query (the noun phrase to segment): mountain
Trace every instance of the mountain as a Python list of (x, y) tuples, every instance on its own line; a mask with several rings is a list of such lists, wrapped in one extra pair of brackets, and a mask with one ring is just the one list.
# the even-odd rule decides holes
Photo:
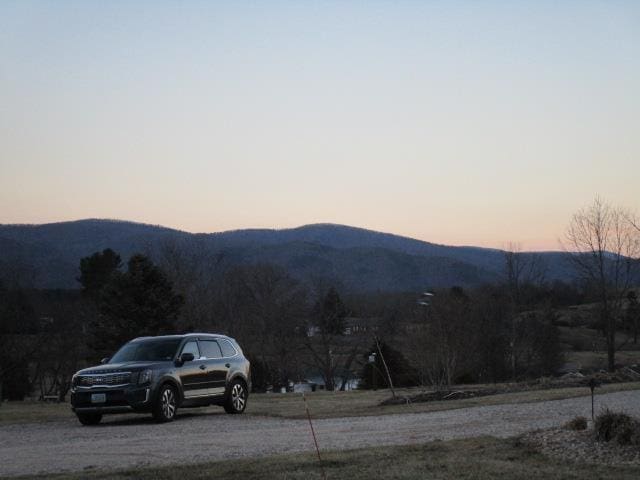
[[(164, 245), (178, 245), (194, 254), (208, 252), (219, 254), (225, 266), (268, 263), (281, 265), (294, 276), (303, 280), (326, 278), (352, 291), (419, 290), (457, 285), (474, 286), (500, 279), (504, 261), (504, 251), (475, 247), (456, 247), (436, 244), (391, 234), (335, 224), (315, 224), (289, 229), (249, 229), (207, 234), (194, 234), (158, 226), (123, 221), (91, 219), (39, 225), (0, 225), (0, 267), (5, 273), (13, 270), (27, 272), (32, 285), (42, 288), (78, 288), (77, 277), (80, 258), (107, 248), (115, 250), (126, 260), (132, 253), (141, 252), (154, 256)], [(547, 265), (547, 279), (569, 279), (571, 274), (560, 252), (538, 252), (538, 257)]]

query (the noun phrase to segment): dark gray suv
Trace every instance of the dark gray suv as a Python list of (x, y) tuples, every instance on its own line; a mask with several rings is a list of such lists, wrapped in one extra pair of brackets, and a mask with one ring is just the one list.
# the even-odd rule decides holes
[(72, 409), (82, 424), (91, 425), (99, 423), (103, 414), (128, 412), (151, 413), (158, 422), (168, 422), (174, 419), (178, 408), (197, 407), (211, 405), (222, 405), (227, 413), (238, 414), (245, 410), (250, 389), (250, 363), (244, 356), (240, 347), (234, 339), (221, 335), (201, 333), (192, 334), (137, 338), (127, 343), (111, 358), (103, 360), (102, 365), (81, 370), (73, 376), (71, 394)]

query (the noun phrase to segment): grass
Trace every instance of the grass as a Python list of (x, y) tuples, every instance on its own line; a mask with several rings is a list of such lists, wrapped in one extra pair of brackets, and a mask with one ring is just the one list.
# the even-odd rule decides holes
[[(565, 359), (567, 362), (579, 364), (581, 368), (587, 370), (598, 369), (607, 370), (607, 356), (606, 352), (580, 351), (565, 352)], [(616, 352), (616, 363), (620, 365), (629, 365), (640, 364), (640, 350), (620, 350)]]
[(2, 402), (0, 406), (0, 425), (5, 424), (34, 423), (39, 423), (71, 418), (72, 414), (69, 403), (54, 403), (30, 401), (18, 402), (20, 401), (12, 401), (10, 402)]
[[(456, 400), (400, 405), (380, 406), (379, 402), (391, 396), (390, 390), (338, 392), (318, 392), (307, 394), (307, 401), (314, 418), (331, 418), (349, 416), (363, 416), (405, 413), (418, 413), (490, 405), (526, 403), (571, 398), (589, 395), (589, 389), (576, 387), (506, 393), (489, 396)], [(37, 402), (5, 402), (0, 407), (0, 425), (7, 424), (68, 420), (72, 415), (68, 403), (56, 404)], [(246, 414), (288, 418), (305, 418), (306, 411), (300, 394), (254, 394), (250, 398)], [(599, 394), (640, 389), (640, 381), (631, 383), (609, 384), (595, 390)], [(194, 415), (206, 414), (213, 411), (220, 412), (220, 407), (205, 408), (190, 410)], [(421, 389), (405, 389), (397, 391), (401, 395), (417, 394)]]
[[(323, 452), (323, 465), (328, 479), (348, 478), (352, 480), (376, 479), (520, 479), (543, 478), (547, 480), (562, 479), (575, 479), (586, 480), (610, 478), (623, 479), (640, 479), (640, 466), (604, 466), (555, 460), (534, 451), (512, 439), (497, 439), (489, 436), (471, 439), (434, 442), (415, 445)], [(307, 480), (323, 478), (317, 457), (313, 454), (292, 454), (253, 459), (241, 459), (191, 465), (178, 465), (155, 468), (141, 468), (116, 472), (83, 471), (71, 474), (51, 475), (46, 478), (61, 480), (98, 479), (111, 480), (136, 479), (187, 480), (220, 478), (250, 480), (267, 478), (289, 480), (302, 479)], [(24, 479), (37, 477), (19, 477)]]
[[(590, 390), (586, 388), (563, 388), (506, 393), (482, 397), (422, 403), (382, 406), (378, 404), (391, 395), (390, 390), (340, 392), (318, 392), (307, 395), (308, 404), (314, 418), (328, 418), (348, 416), (373, 416), (389, 414), (430, 412), (478, 406), (520, 403), (527, 403), (578, 397), (588, 395)], [(272, 394), (268, 395), (254, 395), (247, 410), (248, 414), (292, 418), (304, 418), (306, 414), (300, 394)], [(640, 382), (619, 384), (610, 384), (596, 390), (599, 394), (640, 389)], [(408, 395), (418, 393), (421, 389), (399, 390), (399, 395)]]

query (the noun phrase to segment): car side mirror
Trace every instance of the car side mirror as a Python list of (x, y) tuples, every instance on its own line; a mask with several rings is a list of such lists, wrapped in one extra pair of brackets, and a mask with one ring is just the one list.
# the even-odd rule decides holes
[(195, 360), (193, 359), (195, 358), (193, 353), (185, 352), (187, 353), (183, 353), (179, 358), (178, 363), (180, 365), (182, 365), (187, 362)]
[(102, 364), (106, 364), (108, 363), (110, 359), (109, 357), (104, 357), (106, 358), (102, 358), (100, 362)]

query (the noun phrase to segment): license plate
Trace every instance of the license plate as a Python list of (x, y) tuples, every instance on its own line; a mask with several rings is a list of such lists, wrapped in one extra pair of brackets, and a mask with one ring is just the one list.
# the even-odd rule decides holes
[(104, 393), (93, 393), (95, 394), (91, 394), (91, 403), (105, 403), (106, 401), (106, 394)]

